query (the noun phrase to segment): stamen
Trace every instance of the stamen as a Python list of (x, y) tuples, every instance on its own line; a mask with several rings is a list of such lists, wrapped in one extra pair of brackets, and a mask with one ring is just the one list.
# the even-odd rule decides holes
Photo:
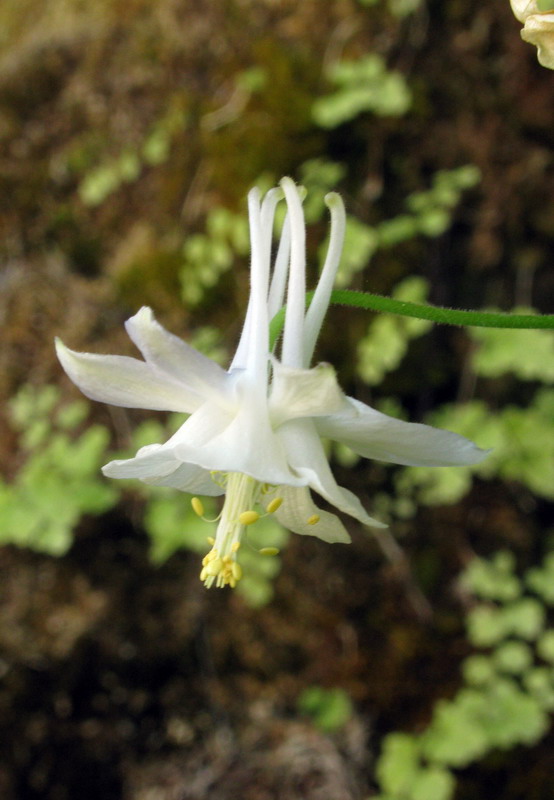
[(270, 501), (266, 508), (266, 511), (271, 514), (278, 510), (282, 504), (284, 498), (277, 497)]
[(320, 517), (318, 514), (314, 514), (308, 518), (307, 523), (307, 524), (312, 525), (314, 525), (318, 523), (320, 519)]
[[(215, 472), (210, 475), (214, 481), (220, 485), (225, 485), (226, 494), (215, 538), (209, 537), (208, 541), (211, 546), (210, 552), (203, 557), (200, 577), (207, 588), (214, 586), (221, 588), (228, 586), (234, 588), (242, 577), (242, 567), (237, 561), (237, 553), (241, 546), (241, 538), (245, 533), (245, 528), (255, 523), (261, 518), (262, 514), (254, 510), (258, 505), (263, 494), (275, 494), (277, 486), (258, 483), (253, 477), (239, 473), (227, 473)], [(267, 514), (276, 511), (282, 504), (284, 498), (274, 497), (267, 505)], [(199, 498), (192, 498), (191, 506), (200, 517), (205, 509)], [(277, 548), (262, 548), (262, 554), (275, 555), (279, 552)]]
[(193, 510), (198, 516), (202, 518), (204, 514), (204, 506), (201, 500), (197, 497), (193, 497), (191, 500), (191, 505)]
[(264, 547), (266, 548), (262, 548), (258, 551), (260, 555), (267, 556), (273, 556), (278, 555), (280, 551), (279, 548), (273, 547)]
[(257, 512), (252, 510), (248, 510), (241, 513), (238, 518), (240, 524), (246, 526), (251, 525), (258, 521), (261, 515)]

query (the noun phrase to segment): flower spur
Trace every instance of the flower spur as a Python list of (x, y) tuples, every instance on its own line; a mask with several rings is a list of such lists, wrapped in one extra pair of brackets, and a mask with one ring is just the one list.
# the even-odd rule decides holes
[[(204, 559), (200, 576), (206, 586), (235, 586), (243, 574), (237, 556), (245, 529), (259, 519), (261, 512), (272, 513), (283, 526), (296, 533), (314, 535), (329, 543), (351, 541), (342, 521), (331, 512), (317, 508), (311, 496), (311, 489), (340, 511), (371, 527), (387, 527), (367, 514), (356, 495), (335, 483), (321, 439), (331, 439), (345, 444), (361, 456), (403, 465), (448, 466), (477, 464), (487, 453), (457, 434), (389, 417), (346, 395), (340, 390), (333, 368), (327, 364), (310, 367), (314, 348), (329, 302), (343, 244), (345, 215), (341, 198), (332, 192), (325, 199), (331, 215), (330, 241), (323, 269), (310, 306), (305, 309), (305, 230), (301, 191), (288, 177), (262, 199), (255, 188), (248, 195), (251, 248), (250, 295), (240, 342), (228, 372), (159, 325), (146, 306), (126, 322), (126, 331), (145, 359), (73, 352), (56, 340), (58, 357), (67, 374), (89, 398), (121, 406), (187, 413), (189, 417), (166, 443), (142, 447), (134, 458), (109, 462), (102, 471), (112, 478), (137, 478), (148, 484), (171, 487), (196, 495), (226, 495), (212, 548)], [(269, 322), (286, 300), (286, 311), (279, 359), (270, 350)], [(276, 204), (284, 198), (288, 208), (275, 260), (272, 265), (272, 242)], [(195, 498), (193, 508), (202, 515), (202, 503)]]

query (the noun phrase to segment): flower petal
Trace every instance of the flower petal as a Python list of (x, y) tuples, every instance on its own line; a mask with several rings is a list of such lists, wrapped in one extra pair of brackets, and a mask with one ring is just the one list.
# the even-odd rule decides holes
[(331, 219), (330, 238), (325, 262), (313, 297), (306, 314), (304, 333), (304, 365), (308, 366), (310, 364), (320, 330), (329, 305), (333, 287), (340, 261), (344, 242), (346, 223), (346, 217), (344, 205), (340, 196), (335, 192), (325, 195), (325, 202), (330, 211)]
[(131, 357), (80, 353), (68, 349), (60, 340), (56, 338), (56, 351), (63, 368), (71, 379), (88, 398), (118, 406), (190, 413), (200, 406), (201, 398), (195, 393), (187, 390), (181, 383), (150, 365)]
[[(276, 496), (283, 498), (283, 503), (274, 514), (282, 526), (297, 534), (315, 536), (327, 542), (332, 543), (340, 542), (349, 543), (351, 539), (344, 526), (336, 515), (320, 509), (314, 504), (309, 490), (305, 487), (297, 488), (282, 486), (277, 489)], [(314, 524), (309, 524), (308, 520), (316, 516), (320, 519)]]
[(538, 12), (538, 8), (535, 0), (510, 0), (512, 10), (517, 19), (524, 22), (527, 17)]
[(543, 66), (550, 69), (554, 69), (554, 13), (544, 13), (542, 14), (535, 14), (527, 17), (521, 35), (523, 39), (537, 47), (537, 55), (539, 63)]
[(174, 380), (182, 383), (190, 390), (205, 398), (224, 392), (226, 383), (227, 373), (216, 363), (199, 352), (184, 341), (166, 330), (155, 320), (152, 310), (148, 307), (143, 307), (125, 323), (128, 335), (140, 351), (148, 364), (168, 375)]
[(184, 464), (173, 456), (173, 449), (165, 445), (154, 444), (141, 448), (134, 458), (122, 460), (114, 460), (103, 467), (102, 472), (108, 477), (120, 479), (139, 479), (148, 484), (175, 488), (187, 492), (213, 496), (222, 494), (225, 490), (214, 482), (209, 472), (193, 464)]
[(279, 438), (271, 428), (265, 396), (265, 387), (252, 384), (250, 375), (245, 372), (239, 378), (241, 385), (236, 388), (239, 395), (234, 413), (222, 409), (208, 401), (188, 419), (173, 438), (176, 456), (182, 461), (196, 464), (212, 471), (231, 472), (241, 472), (263, 482), (275, 485), (284, 484), (299, 486), (306, 484), (288, 466), (284, 449)]
[(287, 451), (287, 459), (291, 467), (303, 480), (308, 485), (335, 507), (366, 525), (384, 529), (387, 525), (369, 516), (355, 495), (337, 484), (331, 471), (319, 437), (313, 421), (308, 419), (297, 419), (285, 423), (278, 431)]
[(274, 359), (273, 364), (273, 377), (270, 396), (270, 413), (273, 426), (276, 427), (290, 419), (332, 414), (342, 408), (344, 401), (344, 396), (337, 382), (334, 370), (329, 364), (321, 364), (311, 369), (297, 369), (284, 366)]
[(346, 398), (345, 409), (326, 418), (318, 418), (315, 422), (320, 435), (343, 443), (360, 455), (364, 457), (382, 461), (411, 466), (456, 466), (477, 464), (487, 456), (489, 451), (481, 449), (468, 439), (460, 435), (423, 424), (407, 422), (390, 417), (352, 398)]

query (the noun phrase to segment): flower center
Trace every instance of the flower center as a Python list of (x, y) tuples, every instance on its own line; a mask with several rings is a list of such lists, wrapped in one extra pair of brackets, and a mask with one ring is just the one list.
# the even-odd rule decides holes
[[(266, 489), (265, 485), (251, 477), (240, 473), (228, 473), (223, 476), (226, 487), (226, 493), (213, 547), (203, 559), (200, 578), (208, 589), (214, 584), (220, 588), (228, 585), (233, 589), (242, 576), (242, 569), (237, 560), (237, 554), (246, 527), (254, 523), (261, 517), (254, 509), (260, 495)], [(195, 506), (193, 501), (193, 507), (197, 513), (200, 509)]]

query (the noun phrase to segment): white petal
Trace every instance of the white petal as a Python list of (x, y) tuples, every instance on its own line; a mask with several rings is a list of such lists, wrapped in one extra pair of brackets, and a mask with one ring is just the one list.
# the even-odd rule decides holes
[(485, 458), (489, 451), (480, 449), (471, 441), (460, 435), (423, 424), (407, 422), (390, 417), (352, 398), (348, 398), (344, 410), (326, 418), (320, 418), (316, 420), (317, 429), (321, 436), (342, 442), (363, 457), (410, 466), (456, 466), (477, 464)]
[(510, 0), (513, 12), (517, 19), (523, 22), (530, 15), (538, 12), (538, 8), (535, 0)]
[(161, 444), (152, 444), (139, 449), (135, 457), (129, 459), (117, 460), (110, 462), (101, 469), (107, 477), (126, 479), (160, 477), (170, 474), (182, 463), (174, 456), (173, 449)]
[(325, 201), (331, 213), (331, 222), (330, 239), (327, 254), (320, 278), (305, 318), (304, 343), (304, 363), (307, 367), (310, 364), (315, 346), (328, 306), (340, 260), (344, 241), (346, 222), (346, 217), (344, 205), (340, 196), (335, 193), (330, 193), (325, 196)]
[(525, 25), (521, 33), (523, 39), (537, 47), (537, 54), (539, 63), (543, 66), (550, 69), (554, 69), (554, 13), (543, 13), (528, 16), (525, 21)]
[(271, 320), (283, 305), (290, 257), (290, 222), (287, 214), (284, 220), (270, 286), (268, 301), (268, 309), (269, 317)]
[(151, 308), (143, 307), (124, 324), (128, 334), (143, 356), (146, 362), (204, 398), (211, 397), (225, 390), (227, 374), (220, 366), (200, 353), (181, 339), (165, 330), (154, 318)]
[(56, 351), (59, 359), (66, 373), (85, 395), (91, 399), (119, 406), (190, 413), (200, 406), (201, 398), (195, 393), (187, 390), (182, 384), (148, 364), (130, 357), (80, 353), (70, 350), (57, 338)]
[(383, 528), (388, 526), (368, 515), (358, 499), (353, 493), (337, 484), (333, 476), (314, 424), (311, 420), (300, 420), (296, 419), (286, 423), (279, 429), (279, 434), (285, 445), (289, 464), (304, 481), (330, 503), (345, 513), (357, 519), (364, 524), (372, 527)]
[(296, 369), (284, 366), (274, 359), (273, 366), (273, 377), (270, 396), (270, 413), (273, 426), (276, 427), (286, 420), (302, 417), (307, 417), (332, 414), (343, 406), (344, 396), (336, 380), (335, 372), (329, 364), (321, 364), (309, 370), (305, 369)]
[(150, 445), (140, 449), (134, 458), (123, 460), (114, 460), (103, 467), (103, 472), (107, 477), (122, 479), (139, 479), (151, 485), (166, 486), (174, 488), (187, 492), (214, 496), (222, 494), (224, 490), (213, 481), (209, 472), (192, 464), (184, 464), (174, 457), (172, 449), (165, 445)]
[(186, 421), (174, 438), (175, 453), (181, 461), (198, 464), (208, 470), (226, 472), (240, 472), (251, 476), (260, 481), (271, 484), (305, 485), (304, 481), (289, 469), (282, 444), (270, 425), (264, 397), (257, 397), (253, 386), (251, 392), (242, 397), (233, 415), (224, 412), (213, 404), (207, 403)]
[(290, 178), (283, 178), (280, 183), (285, 195), (290, 225), (291, 241), (289, 276), (287, 290), (287, 301), (282, 343), (282, 360), (285, 365), (297, 368), (303, 367), (303, 351), (306, 281), (305, 274), (306, 264), (305, 241), (305, 225), (301, 197), (298, 189)]
[[(249, 222), (251, 249), (250, 294), (244, 326), (239, 343), (231, 368), (246, 368), (261, 381), (267, 383), (267, 367), (269, 344), (269, 325), (267, 301), (269, 285), (271, 238), (271, 230), (264, 227), (262, 223), (262, 210), (259, 191), (255, 188), (248, 193)], [(277, 193), (273, 192), (272, 196), (275, 200)]]
[[(340, 542), (348, 544), (351, 540), (344, 526), (336, 515), (320, 509), (313, 503), (309, 490), (305, 488), (279, 487), (275, 495), (283, 498), (283, 503), (275, 513), (276, 518), (284, 527), (297, 534), (315, 536), (327, 542), (332, 543)], [(316, 524), (309, 524), (308, 520), (316, 514), (319, 518)]]

